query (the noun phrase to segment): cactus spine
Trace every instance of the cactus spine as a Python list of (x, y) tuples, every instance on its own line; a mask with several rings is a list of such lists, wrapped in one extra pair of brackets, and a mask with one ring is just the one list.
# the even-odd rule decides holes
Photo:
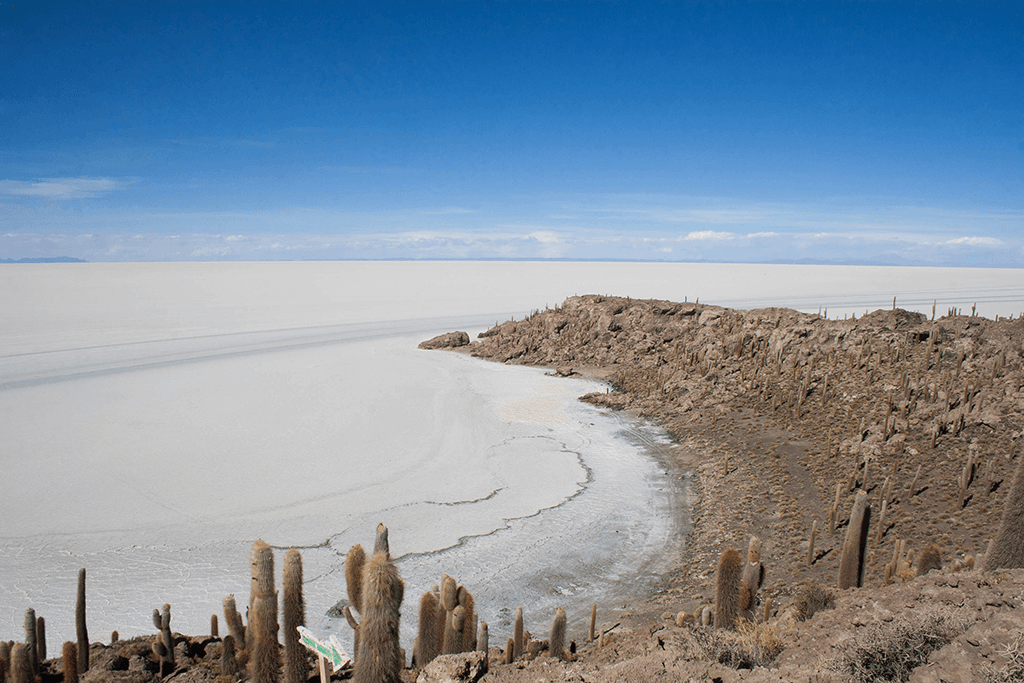
[(301, 553), (293, 548), (286, 553), (284, 561), (283, 578), (283, 600), (284, 677), (285, 683), (299, 683), (306, 679), (306, 661), (302, 646), (299, 641), (297, 627), (305, 625), (303, 590), (303, 570)]
[(566, 612), (562, 607), (558, 607), (552, 624), (549, 641), (549, 655), (561, 660), (566, 659), (565, 654), (566, 618)]
[(363, 617), (360, 627), (360, 645), (356, 659), (353, 683), (401, 683), (400, 672), (404, 663), (399, 642), (400, 608), (404, 593), (404, 585), (389, 552), (387, 526), (379, 524), (374, 553), (366, 564), (363, 581)]
[(86, 568), (80, 568), (78, 576), (78, 583), (76, 605), (76, 618), (77, 652), (78, 659), (77, 668), (79, 674), (84, 674), (89, 668), (89, 642), (86, 624)]
[(272, 549), (259, 538), (253, 545), (252, 556), (252, 574), (250, 604), (250, 621), (247, 633), (248, 675), (251, 683), (277, 683), (280, 676), (280, 655), (278, 643), (277, 592), (274, 588), (274, 566)]
[(870, 514), (870, 507), (867, 499), (867, 495), (863, 490), (859, 490), (856, 495), (844, 543), (840, 564), (838, 587), (842, 589), (861, 586), (863, 570), (864, 550)]
[(64, 683), (78, 683), (79, 680), (77, 668), (77, 648), (74, 642), (69, 641), (65, 641), (62, 650), (62, 660), (64, 676)]
[(739, 552), (733, 548), (728, 548), (722, 552), (718, 563), (716, 575), (716, 594), (714, 614), (714, 624), (715, 628), (731, 630), (735, 628), (739, 614), (740, 584), (743, 567), (742, 559)]
[(990, 544), (984, 559), (984, 570), (989, 571), (1001, 568), (1024, 568), (1024, 455), (1018, 455), (1018, 464), (1003, 506), (1003, 516), (997, 535)]

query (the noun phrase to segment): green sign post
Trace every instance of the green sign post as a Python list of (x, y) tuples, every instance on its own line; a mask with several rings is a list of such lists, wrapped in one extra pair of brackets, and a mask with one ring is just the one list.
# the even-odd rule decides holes
[(330, 635), (329, 642), (325, 643), (314, 636), (309, 630), (302, 626), (297, 626), (300, 637), (300, 643), (310, 650), (317, 654), (319, 663), (321, 682), (327, 683), (326, 661), (330, 661), (332, 665), (332, 672), (337, 672), (352, 661), (347, 656), (335, 637)]

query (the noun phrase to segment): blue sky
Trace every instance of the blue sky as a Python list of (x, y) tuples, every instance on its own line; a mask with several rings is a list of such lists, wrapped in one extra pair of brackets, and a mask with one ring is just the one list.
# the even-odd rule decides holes
[(535, 258), (817, 262), (1024, 267), (1024, 3), (806, 3), (418, 2), (390, 3), (54, 2), (23, 0), (0, 5), (0, 259), (65, 255), (99, 261), (397, 258)]

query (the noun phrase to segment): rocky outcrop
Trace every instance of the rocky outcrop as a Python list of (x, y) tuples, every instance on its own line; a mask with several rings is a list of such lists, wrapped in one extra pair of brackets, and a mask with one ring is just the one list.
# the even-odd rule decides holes
[(448, 349), (462, 347), (468, 345), (470, 342), (468, 334), (463, 331), (457, 331), (442, 334), (420, 343), (418, 348), (429, 350)]

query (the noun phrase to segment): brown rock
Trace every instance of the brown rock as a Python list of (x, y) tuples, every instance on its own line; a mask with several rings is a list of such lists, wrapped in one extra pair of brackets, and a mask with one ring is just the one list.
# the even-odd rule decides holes
[(422, 669), (417, 678), (417, 683), (474, 683), (482, 678), (487, 672), (486, 655), (482, 652), (470, 652), (456, 654), (440, 655)]
[(419, 349), (432, 350), (454, 348), (465, 346), (469, 344), (469, 337), (467, 333), (463, 331), (455, 331), (436, 336), (419, 344)]

